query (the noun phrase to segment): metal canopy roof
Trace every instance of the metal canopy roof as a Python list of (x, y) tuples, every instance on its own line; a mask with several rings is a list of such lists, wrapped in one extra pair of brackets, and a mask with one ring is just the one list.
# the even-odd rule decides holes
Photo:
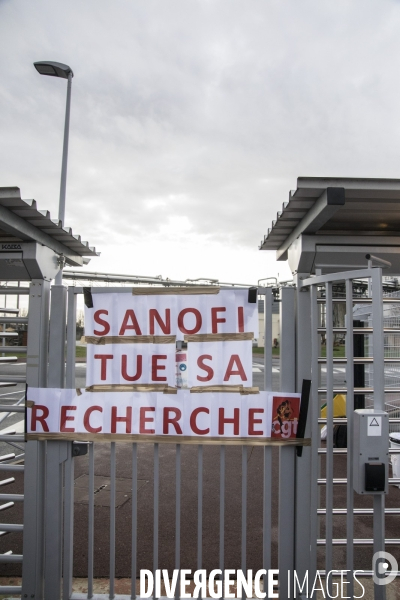
[(82, 265), (83, 257), (91, 257), (99, 255), (94, 247), (89, 247), (88, 242), (81, 240), (81, 236), (74, 235), (71, 228), (64, 227), (61, 221), (51, 219), (50, 211), (39, 211), (35, 200), (22, 200), (19, 187), (0, 187), (0, 244), (34, 241), (48, 247), (58, 254), (64, 254), (67, 264), (76, 266)]
[(289, 193), (289, 201), (284, 204), (260, 246), (261, 250), (277, 250), (277, 260), (286, 260), (288, 248), (300, 234), (335, 236), (343, 235), (350, 236), (391, 236), (400, 234), (400, 179), (344, 178), (320, 178), (298, 177), (297, 182), (297, 189)]

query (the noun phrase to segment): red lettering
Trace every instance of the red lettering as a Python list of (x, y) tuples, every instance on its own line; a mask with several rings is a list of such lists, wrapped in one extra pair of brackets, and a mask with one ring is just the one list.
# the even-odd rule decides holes
[(117, 426), (117, 422), (126, 422), (125, 434), (130, 434), (132, 429), (132, 407), (130, 406), (126, 407), (126, 416), (117, 416), (117, 407), (112, 405), (111, 412), (111, 433), (116, 433)]
[[(33, 404), (31, 411), (31, 430), (32, 432), (36, 431), (37, 422), (40, 422), (43, 432), (49, 432), (49, 428), (46, 421), (49, 415), (49, 408), (43, 405)], [(42, 413), (40, 416), (38, 413), (39, 409)]]
[[(164, 407), (163, 412), (163, 434), (169, 434), (169, 423), (174, 427), (176, 433), (180, 435), (182, 434), (182, 430), (178, 422), (182, 415), (181, 411), (177, 408), (171, 407)], [(170, 413), (174, 413), (175, 416), (170, 417)]]
[(143, 359), (142, 355), (137, 355), (136, 360), (136, 372), (133, 376), (128, 375), (127, 370), (127, 355), (122, 355), (121, 366), (121, 373), (123, 378), (127, 381), (137, 381), (142, 375), (142, 367)]
[(212, 356), (210, 355), (202, 355), (198, 357), (197, 362), (198, 367), (205, 371), (206, 371), (207, 375), (203, 376), (198, 375), (197, 378), (198, 381), (205, 382), (209, 381), (213, 378), (214, 374), (212, 367), (204, 363), (204, 360), (212, 360)]
[[(234, 375), (239, 375), (242, 381), (247, 381), (247, 378), (243, 366), (239, 357), (239, 355), (232, 355), (229, 362), (224, 378), (224, 381), (229, 381), (230, 377)], [(236, 363), (237, 370), (232, 369)]]
[(225, 323), (227, 319), (223, 318), (218, 318), (218, 313), (221, 312), (226, 312), (226, 308), (224, 307), (212, 307), (211, 310), (212, 332), (213, 334), (218, 333), (218, 323)]
[(238, 307), (238, 332), (240, 333), (244, 332), (244, 308), (242, 307)]
[(107, 376), (107, 360), (112, 359), (113, 359), (113, 355), (104, 355), (96, 354), (98, 355), (94, 355), (94, 359), (99, 359), (101, 362), (101, 379), (102, 381), (106, 380)]
[[(142, 335), (141, 330), (135, 315), (133, 309), (128, 309), (125, 314), (121, 327), (119, 334), (120, 336), (125, 335), (125, 330), (134, 330), (136, 335)], [(129, 324), (129, 320), (132, 322)]]
[(154, 423), (154, 418), (150, 417), (146, 417), (146, 412), (153, 412), (155, 411), (155, 407), (140, 407), (139, 429), (139, 433), (142, 434), (154, 434), (156, 430), (152, 429), (147, 429), (146, 427), (146, 423)]
[(163, 333), (167, 335), (171, 333), (170, 314), (170, 309), (165, 309), (165, 323), (162, 319), (159, 313), (156, 309), (149, 309), (149, 327), (150, 335), (155, 335), (155, 320), (158, 324)]
[(108, 322), (103, 319), (100, 318), (100, 315), (108, 315), (108, 311), (106, 310), (97, 310), (94, 314), (94, 320), (97, 324), (102, 325), (104, 329), (102, 331), (96, 330), (93, 331), (94, 334), (99, 336), (106, 335), (110, 332), (110, 326)]
[[(202, 319), (201, 314), (198, 309), (192, 308), (185, 308), (179, 313), (178, 318), (178, 329), (185, 334), (196, 334), (201, 329), (202, 323)], [(196, 319), (196, 324), (194, 328), (190, 330), (185, 328), (184, 323), (184, 316), (189, 313), (193, 313)]]
[(255, 424), (260, 424), (262, 423), (262, 419), (256, 419), (254, 418), (257, 413), (259, 414), (263, 414), (264, 413), (264, 409), (260, 408), (250, 408), (249, 411), (248, 430), (248, 434), (251, 435), (258, 435), (262, 436), (263, 435), (263, 431), (257, 430), (257, 432), (254, 428)]
[(167, 381), (167, 377), (159, 375), (158, 376), (158, 371), (161, 370), (165, 370), (167, 366), (158, 364), (159, 359), (160, 360), (165, 360), (167, 359), (167, 355), (153, 355), (152, 358), (152, 381), (163, 381), (163, 382)]
[(219, 435), (224, 435), (224, 425), (229, 423), (233, 423), (233, 435), (239, 435), (239, 414), (240, 416), (239, 408), (234, 408), (234, 414), (233, 418), (225, 418), (225, 409), (221, 407), (219, 410), (219, 416), (218, 431)]
[(69, 421), (74, 421), (75, 417), (73, 416), (69, 416), (67, 415), (68, 411), (71, 411), (76, 410), (77, 406), (61, 406), (60, 423), (60, 432), (71, 432), (71, 433), (75, 432), (75, 428), (71, 427), (66, 427), (66, 422)]
[(102, 431), (102, 427), (100, 426), (96, 428), (91, 426), (90, 423), (90, 417), (92, 413), (92, 412), (96, 411), (103, 412), (103, 408), (99, 406), (91, 406), (85, 411), (84, 416), (83, 422), (85, 430), (91, 433), (98, 433)]
[(197, 435), (203, 435), (208, 434), (210, 430), (209, 428), (205, 429), (200, 429), (197, 425), (196, 419), (197, 419), (198, 414), (202, 412), (203, 413), (209, 414), (209, 409), (208, 409), (204, 407), (198, 407), (192, 411), (190, 418), (190, 426), (193, 432)]

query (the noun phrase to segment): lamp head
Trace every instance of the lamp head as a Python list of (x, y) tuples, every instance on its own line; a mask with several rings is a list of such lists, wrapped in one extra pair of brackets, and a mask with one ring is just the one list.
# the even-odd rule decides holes
[(68, 65), (61, 63), (50, 61), (40, 61), (34, 63), (35, 68), (41, 75), (45, 75), (63, 78), (68, 79), (69, 75), (73, 76), (73, 71)]

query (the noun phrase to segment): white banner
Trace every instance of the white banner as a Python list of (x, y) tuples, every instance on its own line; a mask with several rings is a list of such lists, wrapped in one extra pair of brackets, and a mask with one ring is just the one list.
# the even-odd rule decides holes
[[(152, 392), (79, 392), (69, 389), (27, 388), (27, 439), (41, 438), (91, 439), (107, 437), (136, 436), (147, 441), (156, 436), (198, 438), (263, 439), (270, 438), (288, 440), (296, 437), (300, 398), (300, 394), (282, 394), (267, 392), (243, 396), (236, 393), (204, 393), (194, 394), (187, 390), (181, 390), (176, 394), (167, 394)], [(280, 411), (280, 423), (273, 425), (274, 410), (285, 405), (285, 411)]]
[(248, 289), (221, 290), (218, 294), (136, 295), (129, 293), (92, 293), (93, 308), (85, 308), (85, 336), (100, 336), (176, 335), (177, 340), (183, 340), (184, 335), (220, 333), (238, 333), (251, 332), (258, 338), (258, 316), (257, 303), (248, 303)]

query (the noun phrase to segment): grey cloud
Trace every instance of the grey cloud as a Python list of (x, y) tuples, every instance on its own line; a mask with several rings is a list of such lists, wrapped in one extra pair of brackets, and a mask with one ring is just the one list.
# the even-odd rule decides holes
[[(31, 65), (34, 60), (51, 59), (69, 63), (74, 71), (66, 221), (100, 247), (106, 234), (115, 241), (159, 233), (170, 218), (186, 217), (194, 232), (236, 245), (256, 247), (299, 175), (396, 176), (399, 150), (398, 71), (400, 10), (397, 2), (375, 0), (331, 3), (287, 1), (143, 1), (134, 3), (128, 0), (55, 3), (39, 0), (33, 5), (19, 0), (0, 3), (0, 36), (4, 47), (13, 49), (0, 57), (1, 102), (0, 125), (0, 185), (21, 185), (24, 197), (36, 197), (40, 205), (57, 212), (66, 82), (38, 76)], [(110, 225), (119, 233), (110, 233)]]

